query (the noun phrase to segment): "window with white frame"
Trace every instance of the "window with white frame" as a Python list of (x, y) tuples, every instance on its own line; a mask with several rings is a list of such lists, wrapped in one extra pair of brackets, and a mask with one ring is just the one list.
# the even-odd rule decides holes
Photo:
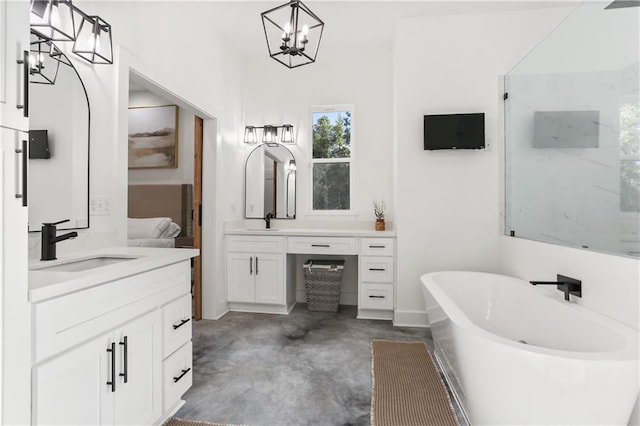
[(312, 124), (312, 157), (311, 161), (312, 173), (312, 211), (346, 211), (351, 210), (353, 145), (352, 116), (353, 107), (349, 106), (312, 108), (311, 112)]

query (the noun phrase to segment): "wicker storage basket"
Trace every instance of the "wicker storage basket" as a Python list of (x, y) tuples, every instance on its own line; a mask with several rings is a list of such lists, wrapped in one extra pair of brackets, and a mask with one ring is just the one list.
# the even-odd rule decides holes
[(307, 303), (307, 310), (312, 311), (337, 312), (338, 310), (344, 264), (344, 260), (307, 260), (304, 265), (304, 273)]

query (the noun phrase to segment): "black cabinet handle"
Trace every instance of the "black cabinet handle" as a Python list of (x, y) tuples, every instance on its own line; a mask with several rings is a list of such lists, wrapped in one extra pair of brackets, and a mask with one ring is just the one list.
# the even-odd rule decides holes
[(111, 347), (106, 350), (111, 353), (111, 380), (106, 382), (106, 384), (111, 386), (111, 392), (115, 392), (116, 390), (115, 369), (116, 369), (115, 362), (116, 364), (115, 353), (115, 342), (111, 342)]
[(387, 247), (383, 245), (369, 245), (369, 248), (382, 248), (380, 249)]
[(127, 336), (124, 336), (123, 341), (124, 342), (119, 342), (119, 345), (123, 346), (123, 356), (124, 360), (123, 365), (123, 372), (119, 374), (119, 376), (124, 378), (124, 383), (127, 383), (128, 379), (128, 340)]
[(386, 271), (386, 269), (382, 268), (369, 268), (369, 271)]
[(27, 193), (28, 187), (27, 183), (28, 175), (28, 160), (27, 141), (22, 139), (22, 147), (19, 149), (15, 149), (15, 153), (22, 155), (22, 162), (21, 160), (22, 168), (22, 172), (21, 193), (16, 193), (14, 198), (22, 199), (22, 206), (26, 207), (28, 202)]
[(190, 367), (186, 369), (187, 370), (183, 369), (181, 370), (181, 374), (177, 377), (173, 377), (174, 383), (176, 383), (184, 377), (191, 369)]
[(370, 298), (383, 299), (385, 298), (385, 296), (373, 295), (369, 295), (368, 297)]
[(253, 273), (253, 257), (250, 257), (250, 275), (254, 274)]
[(311, 247), (323, 247), (328, 248), (331, 246), (328, 244), (311, 244)]
[(258, 263), (259, 261), (257, 256), (256, 255), (255, 267), (256, 275), (258, 275)]
[(23, 109), (23, 117), (29, 117), (29, 82), (30, 78), (29, 51), (24, 50), (23, 53), (23, 59), (17, 61), (17, 63), (23, 65), (23, 82), (22, 80), (23, 88), (23, 104), (21, 105), (19, 104), (15, 106), (19, 109)]
[(186, 318), (188, 319), (182, 319), (180, 323), (176, 325), (176, 324), (173, 325), (173, 329), (176, 330), (178, 329), (190, 321), (190, 318)]

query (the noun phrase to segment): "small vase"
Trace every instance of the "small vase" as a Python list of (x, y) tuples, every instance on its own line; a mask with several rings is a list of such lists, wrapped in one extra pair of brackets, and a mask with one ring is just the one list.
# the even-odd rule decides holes
[(384, 231), (385, 229), (385, 220), (383, 219), (376, 219), (375, 226), (375, 230), (378, 231)]

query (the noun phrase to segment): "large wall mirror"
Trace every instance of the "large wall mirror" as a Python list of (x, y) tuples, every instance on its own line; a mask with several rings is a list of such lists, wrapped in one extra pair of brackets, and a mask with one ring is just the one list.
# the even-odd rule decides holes
[(269, 212), (273, 218), (282, 219), (295, 219), (296, 211), (296, 164), (294, 156), (285, 146), (278, 144), (262, 144), (257, 147), (249, 154), (245, 166), (245, 218), (252, 219), (264, 218)]
[(29, 160), (29, 231), (40, 231), (42, 222), (55, 222), (69, 218), (69, 222), (59, 225), (57, 229), (77, 229), (89, 227), (89, 145), (90, 111), (87, 93), (78, 73), (66, 56), (46, 42), (39, 42), (32, 34), (31, 52), (32, 60), (31, 65), (32, 71), (29, 88), (30, 113)]
[(505, 104), (506, 160), (506, 235), (634, 257), (640, 257), (640, 176), (639, 7), (625, 7), (634, 2), (584, 2), (513, 69), (505, 77), (507, 97)]

